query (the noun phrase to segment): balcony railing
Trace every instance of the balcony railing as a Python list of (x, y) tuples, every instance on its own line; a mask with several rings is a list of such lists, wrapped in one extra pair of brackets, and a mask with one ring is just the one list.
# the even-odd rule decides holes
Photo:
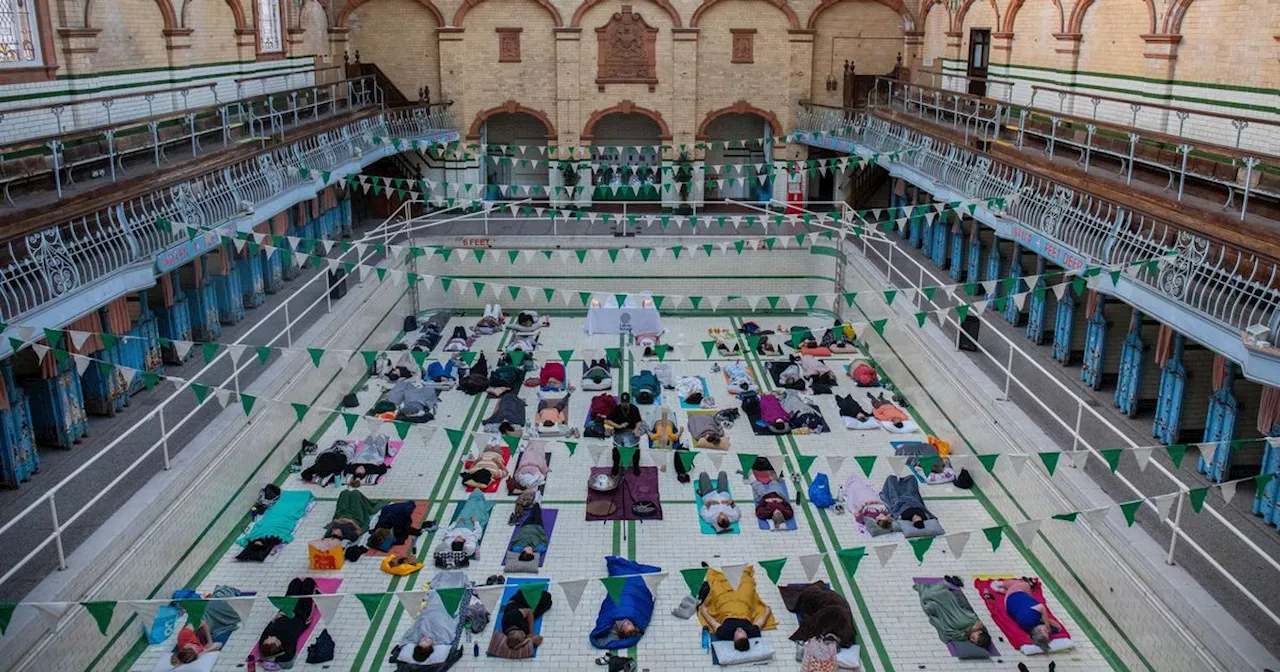
[[(0, 270), (0, 321), (15, 323), (25, 314), (132, 263), (151, 263), (153, 255), (187, 238), (182, 226), (213, 227), (252, 212), (252, 208), (305, 182), (297, 167), (310, 168), (313, 181), (320, 171), (329, 170), (376, 150), (373, 137), (419, 138), (437, 133), (453, 131), (453, 117), (447, 107), (432, 111), (425, 108), (401, 108), (357, 120), (343, 126), (267, 150), (240, 161), (190, 179), (163, 183), (150, 193), (125, 200), (65, 223), (8, 242), (4, 251), (6, 267)], [(160, 217), (180, 225), (164, 232), (156, 225)]]
[[(0, 111), (0, 122), (16, 115), (53, 115), (57, 131), (50, 134), (24, 138), (0, 146), (0, 181), (5, 201), (16, 206), (14, 191), (51, 191), (61, 198), (66, 188), (85, 178), (108, 178), (112, 183), (140, 172), (162, 168), (170, 151), (195, 157), (249, 141), (263, 141), (273, 138), (283, 139), (287, 127), (361, 108), (383, 105), (382, 93), (372, 77), (362, 77), (250, 95), (219, 103), (214, 89), (214, 103), (189, 109), (186, 103), (189, 94), (212, 86), (75, 101), (78, 117), (96, 119), (98, 123), (64, 126), (65, 105), (44, 106)], [(298, 72), (236, 80), (237, 93), (267, 87), (268, 80), (298, 76)], [(157, 95), (182, 95), (182, 106), (178, 109), (162, 100), (157, 105)], [(146, 114), (120, 114), (126, 105), (139, 112), (142, 104)], [(307, 71), (308, 76), (320, 71)]]
[(1269, 325), (1273, 338), (1280, 337), (1280, 298), (1278, 262), (1233, 245), (1206, 237), (1091, 194), (1079, 192), (971, 148), (938, 139), (873, 114), (802, 105), (797, 115), (797, 130), (846, 139), (883, 155), (893, 155), (929, 178), (969, 198), (994, 198), (1014, 195), (1001, 215), (1065, 246), (1087, 258), (1089, 265), (1118, 267), (1165, 255), (1155, 266), (1141, 264), (1135, 279), (1157, 292), (1236, 332), (1255, 324)]
[[(989, 98), (883, 78), (877, 84), (874, 101), (933, 123), (948, 125), (968, 139), (974, 137), (993, 141), (1006, 140), (1022, 151), (1041, 151), (1051, 159), (1059, 155), (1071, 159), (1086, 172), (1102, 169), (1103, 159), (1116, 165), (1116, 177), (1131, 185), (1137, 168), (1165, 177), (1164, 191), (1182, 202), (1190, 184), (1202, 185), (1208, 189), (1224, 191), (1222, 209), (1235, 211), (1242, 220), (1248, 213), (1251, 199), (1262, 197), (1272, 202), (1280, 199), (1280, 155), (1272, 153), (1280, 145), (1242, 146), (1238, 135), (1234, 137), (1235, 146), (1194, 139), (1180, 133), (1186, 129), (1180, 126), (1178, 135)], [(1280, 123), (1148, 104), (1184, 118), (1196, 114), (1240, 127), (1272, 125), (1275, 137), (1280, 137)], [(1132, 121), (1140, 120), (1136, 109)]]

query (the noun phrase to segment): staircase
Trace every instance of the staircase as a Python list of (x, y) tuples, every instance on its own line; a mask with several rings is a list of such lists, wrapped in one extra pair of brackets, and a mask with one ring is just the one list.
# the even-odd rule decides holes
[(346, 78), (356, 78), (364, 76), (371, 76), (383, 93), (385, 104), (391, 107), (399, 107), (406, 106), (420, 102), (423, 97), (429, 98), (429, 92), (421, 91), (415, 100), (404, 94), (375, 63), (361, 63), (358, 50), (355, 54), (355, 61), (350, 63), (345, 55)]

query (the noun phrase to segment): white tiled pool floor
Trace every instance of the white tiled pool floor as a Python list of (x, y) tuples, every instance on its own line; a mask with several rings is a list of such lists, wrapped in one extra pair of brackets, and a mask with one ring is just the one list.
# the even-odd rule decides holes
[[(635, 652), (641, 669), (663, 672), (712, 669), (696, 620), (679, 620), (669, 613), (688, 591), (678, 571), (707, 562), (712, 566), (788, 557), (780, 584), (806, 581), (801, 555), (826, 554), (815, 578), (832, 582), (852, 603), (858, 622), (864, 670), (945, 670), (990, 669), (994, 663), (956, 661), (934, 634), (913, 591), (911, 577), (953, 574), (966, 578), (966, 595), (987, 623), (991, 623), (971, 582), (976, 574), (1034, 575), (1037, 571), (1015, 544), (1006, 542), (994, 553), (978, 530), (998, 524), (988, 505), (973, 492), (946, 485), (922, 486), (927, 502), (948, 530), (976, 532), (961, 559), (954, 556), (941, 538), (918, 563), (909, 545), (902, 542), (884, 567), (872, 552), (863, 560), (852, 583), (839, 568), (835, 550), (901, 538), (895, 534), (872, 541), (859, 533), (851, 516), (813, 507), (806, 496), (797, 507), (798, 531), (775, 532), (758, 529), (750, 512), (750, 489), (738, 474), (738, 452), (769, 456), (789, 477), (797, 454), (818, 456), (809, 474), (829, 473), (834, 488), (858, 467), (853, 455), (891, 455), (890, 441), (925, 437), (849, 431), (841, 425), (833, 395), (814, 396), (834, 431), (826, 434), (785, 438), (755, 436), (742, 419), (729, 430), (733, 448), (723, 457), (722, 468), (731, 473), (731, 491), (746, 507), (740, 535), (700, 535), (691, 485), (677, 483), (673, 468), (659, 472), (665, 519), (645, 522), (586, 522), (584, 508), (592, 442), (604, 446), (604, 440), (584, 439), (573, 456), (561, 442), (547, 443), (553, 459), (543, 505), (560, 511), (542, 576), (555, 581), (604, 576), (604, 557), (613, 553), (661, 567), (670, 574), (659, 588), (653, 623)], [(309, 571), (306, 540), (317, 538), (331, 515), (339, 489), (310, 486), (289, 474), (284, 489), (310, 488), (320, 500), (299, 526), (295, 540), (270, 564), (235, 562), (238, 546), (229, 546), (198, 584), (203, 592), (223, 583), (264, 595), (281, 595), (293, 576), (341, 577), (343, 600), (335, 615), (324, 624), (337, 643), (336, 656), (327, 669), (391, 670), (386, 657), (413, 619), (390, 597), (370, 620), (355, 594), (417, 589), (435, 573), (430, 566), (404, 580), (381, 572), (376, 558), (366, 557), (335, 572)], [(429, 519), (442, 520), (466, 494), (456, 476), (471, 440), (454, 451), (445, 432), (414, 427), (383, 482), (362, 489), (370, 498), (429, 500)], [(555, 604), (541, 630), (545, 640), (535, 660), (505, 661), (483, 656), (490, 631), (474, 636), (481, 655), (473, 658), (471, 644), (456, 669), (592, 670), (598, 653), (586, 640), (606, 589), (591, 579), (575, 613), (558, 587), (551, 589)], [(712, 365), (726, 361), (717, 355), (706, 359), (700, 345), (710, 329), (736, 329), (741, 318), (715, 317), (665, 318), (669, 341), (687, 346), (665, 358), (675, 375), (705, 376), (719, 407), (737, 407), (720, 374), (711, 373)], [(1074, 635), (1076, 649), (1053, 656), (1059, 670), (1111, 669), (1104, 642), (1091, 641), (1091, 629), (1065, 601), (1083, 598), (1064, 594), (1052, 575), (1045, 577), (1048, 604)], [(555, 360), (557, 350), (574, 349), (569, 378), (576, 384), (583, 360), (602, 355), (602, 348), (624, 345), (620, 336), (584, 335), (581, 317), (564, 316), (543, 331), (537, 361)], [(503, 489), (491, 496), (497, 503), (480, 558), (467, 572), (478, 583), (500, 571), (501, 547), (511, 532), (506, 520), (513, 500)], [(437, 418), (426, 427), (476, 429), (494, 405), (488, 398), (445, 392)], [(778, 628), (766, 634), (779, 653), (764, 669), (797, 669), (789, 637), (794, 622), (762, 569), (757, 568), (761, 596), (780, 615)], [(246, 623), (232, 636), (215, 669), (239, 670), (256, 637), (275, 610), (260, 600)], [(627, 384), (628, 376), (657, 362), (637, 360), (624, 348), (625, 368), (615, 372), (615, 391)], [(998, 640), (1004, 670), (1021, 661), (1042, 670), (1049, 660), (1025, 657)], [(578, 391), (571, 396), (570, 423), (580, 426), (593, 393)], [(492, 364), (504, 337), (496, 335), (480, 338), (472, 349), (485, 352)], [(149, 671), (168, 648), (151, 646), (131, 667)], [(328, 424), (318, 442), (323, 446), (348, 434), (341, 419)], [(761, 317), (766, 328), (806, 322), (804, 317)], [(877, 484), (894, 471), (889, 461), (879, 460), (870, 479)], [(382, 389), (373, 384), (358, 392), (363, 412)], [(701, 451), (693, 471), (715, 471), (710, 455)], [(836, 394), (861, 393), (842, 375)], [(766, 390), (770, 388), (757, 357), (748, 359)], [(685, 413), (672, 397), (665, 402), (684, 426)], [(849, 457), (833, 475), (825, 456)], [(432, 537), (418, 543), (419, 557), (428, 558)], [(458, 324), (472, 325), (475, 317), (455, 317), (446, 331)], [(533, 388), (520, 393), (536, 409)], [(359, 439), (368, 431), (361, 421), (353, 432)], [(834, 368), (851, 356), (831, 357)], [(872, 350), (873, 357), (893, 356)]]

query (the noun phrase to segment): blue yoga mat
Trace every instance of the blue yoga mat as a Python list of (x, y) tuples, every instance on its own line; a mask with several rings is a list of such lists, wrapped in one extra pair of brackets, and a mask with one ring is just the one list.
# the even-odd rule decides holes
[[(508, 577), (505, 586), (500, 602), (493, 616), (493, 631), (498, 633), (502, 632), (502, 613), (505, 605), (518, 591), (521, 585), (533, 583), (540, 583), (545, 584), (544, 589), (549, 591), (551, 582), (547, 579), (535, 578), (512, 578)], [(534, 622), (534, 635), (540, 635), (544, 615), (536, 618)], [(534, 648), (533, 658), (537, 658), (537, 647)]]

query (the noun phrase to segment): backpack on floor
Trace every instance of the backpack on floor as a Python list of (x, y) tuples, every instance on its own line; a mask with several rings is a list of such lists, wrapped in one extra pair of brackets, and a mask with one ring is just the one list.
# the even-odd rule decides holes
[(801, 672), (836, 672), (838, 668), (837, 658), (838, 652), (838, 643), (829, 635), (821, 638), (812, 638), (804, 643), (800, 669)]
[(833, 506), (835, 502), (830, 486), (829, 477), (824, 473), (819, 473), (814, 479), (808, 490), (809, 496), (812, 503), (820, 508), (827, 508)]

